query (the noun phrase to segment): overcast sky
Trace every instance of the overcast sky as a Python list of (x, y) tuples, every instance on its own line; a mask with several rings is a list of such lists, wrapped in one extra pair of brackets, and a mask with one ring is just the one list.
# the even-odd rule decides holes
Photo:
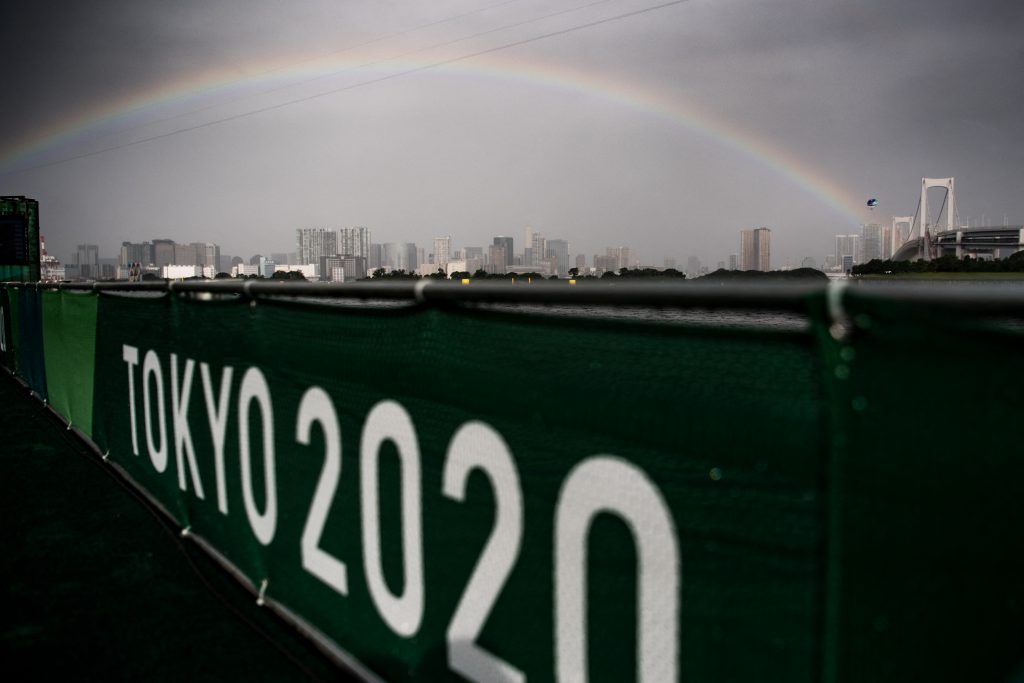
[[(647, 265), (695, 255), (711, 267), (737, 250), (741, 228), (771, 227), (773, 266), (798, 265), (804, 255), (821, 262), (839, 234), (916, 211), (921, 178), (955, 176), (961, 223), (1024, 222), (1024, 2), (1015, 0), (691, 0), (649, 10), (668, 0), (439, 0), (431, 1), (134, 0), (7, 2), (0, 29), (0, 53), (6, 76), (0, 119), (0, 193), (36, 197), (49, 252), (66, 259), (78, 243), (98, 243), (102, 256), (115, 256), (123, 240), (213, 241), (228, 255), (294, 251), (295, 228), (369, 226), (375, 242), (413, 241), (429, 250), (434, 236), (451, 234), (456, 247), (487, 245), (494, 235), (511, 234), (521, 250), (524, 225), (551, 238), (568, 239), (572, 253), (603, 253), (606, 246), (629, 245)], [(863, 204), (870, 196), (880, 200), (872, 213)]]

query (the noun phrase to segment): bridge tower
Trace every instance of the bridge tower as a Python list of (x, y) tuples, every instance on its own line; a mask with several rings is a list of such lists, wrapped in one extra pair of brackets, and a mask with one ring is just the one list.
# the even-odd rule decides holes
[(922, 178), (922, 184), (920, 206), (920, 218), (921, 256), (927, 260), (931, 258), (931, 252), (930, 235), (928, 231), (928, 222), (927, 189), (934, 187), (946, 187), (948, 204), (947, 213), (947, 231), (953, 231), (956, 225), (955, 221), (956, 211), (954, 187), (954, 178), (948, 178)]

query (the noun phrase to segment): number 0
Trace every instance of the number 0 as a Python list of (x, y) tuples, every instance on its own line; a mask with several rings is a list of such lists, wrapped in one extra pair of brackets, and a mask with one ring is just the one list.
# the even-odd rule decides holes
[[(360, 450), (360, 479), (362, 531), (365, 575), (372, 599), (383, 619), (396, 634), (408, 637), (418, 632), (424, 609), (424, 592), (420, 454), (416, 435), (410, 416), (398, 402), (386, 400), (375, 405), (367, 416), (362, 435)], [(379, 517), (379, 449), (385, 440), (392, 440), (397, 447), (401, 465), (401, 505), (404, 587), (402, 595), (394, 595), (387, 586), (383, 574)]]
[(554, 583), (556, 672), (559, 681), (587, 680), (586, 596), (587, 592), (587, 539), (593, 519), (602, 511), (621, 517), (631, 530), (637, 546), (639, 595), (637, 622), (637, 680), (646, 682), (678, 680), (679, 591), (681, 564), (673, 521), (667, 505), (653, 482), (636, 466), (616, 456), (596, 455), (578, 464), (567, 477), (560, 493), (555, 515), (555, 570)]

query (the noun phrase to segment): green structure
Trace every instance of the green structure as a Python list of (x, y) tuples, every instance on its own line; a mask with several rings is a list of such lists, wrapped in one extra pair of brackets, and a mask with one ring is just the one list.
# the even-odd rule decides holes
[(39, 218), (38, 201), (22, 196), (0, 196), (0, 281), (38, 282), (40, 278)]
[[(462, 306), (477, 291), (508, 300), (522, 292), (567, 293), (559, 301), (636, 304), (635, 290), (662, 305), (689, 305), (766, 307), (765, 290), (667, 286), (647, 289), (436, 285), (377, 289), (378, 295), (415, 294), (419, 303), (389, 307), (316, 304), (272, 295), (312, 292), (312, 285), (240, 284), (172, 288), (161, 296), (109, 295), (86, 288), (11, 285), (0, 289), (0, 361), (182, 530), (182, 535), (210, 550), (269, 609), (297, 622), (344, 666), (368, 680), (576, 681), (768, 681), (842, 683), (890, 681), (1015, 681), (1024, 670), (1024, 464), (1019, 443), (1024, 298), (998, 291), (959, 300), (858, 287), (804, 288), (781, 302), (801, 323), (773, 328), (634, 318)], [(544, 390), (527, 370), (539, 356), (547, 360)], [(968, 373), (953, 370), (949, 350), (970, 361)], [(371, 290), (339, 287), (320, 290), (341, 297)]]

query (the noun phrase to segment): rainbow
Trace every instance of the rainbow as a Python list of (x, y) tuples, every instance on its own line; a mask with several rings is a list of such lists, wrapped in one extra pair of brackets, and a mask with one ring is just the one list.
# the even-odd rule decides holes
[(18, 165), (78, 141), (131, 125), (133, 120), (156, 117), (184, 105), (187, 113), (202, 112), (204, 107), (186, 109), (208, 97), (230, 97), (234, 91), (254, 90), (257, 96), (347, 73), (368, 76), (355, 84), (333, 88), (314, 96), (283, 100), (283, 105), (428, 70), (448, 74), (514, 81), (537, 87), (551, 88), (586, 97), (599, 99), (675, 124), (703, 136), (775, 172), (858, 226), (863, 220), (861, 202), (812, 165), (755, 134), (701, 111), (697, 106), (652, 91), (638, 85), (579, 70), (494, 59), (494, 54), (468, 60), (462, 57), (437, 61), (398, 61), (398, 57), (365, 64), (349, 57), (303, 61), (285, 68), (270, 66), (254, 75), (241, 77), (231, 69), (212, 69), (154, 87), (74, 115), (7, 150), (0, 151), (0, 176), (19, 171)]

